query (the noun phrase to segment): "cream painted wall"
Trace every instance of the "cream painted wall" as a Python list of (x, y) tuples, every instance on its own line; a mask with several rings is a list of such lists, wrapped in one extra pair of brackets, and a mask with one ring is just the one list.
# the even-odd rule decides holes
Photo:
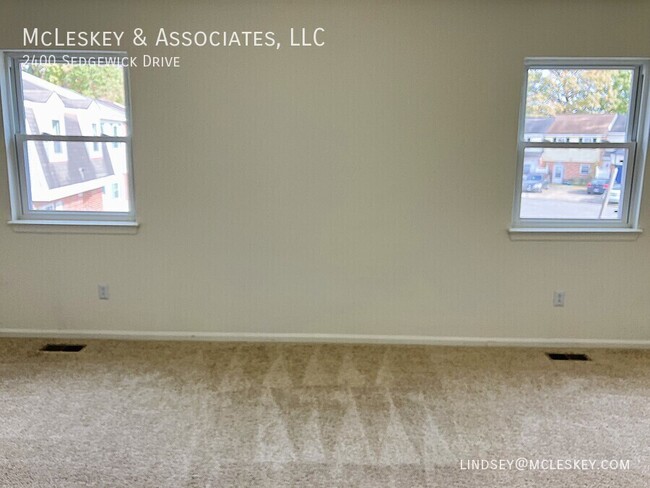
[[(644, 1), (329, 1), (325, 2), (207, 1), (46, 1), (2, 0), (0, 20), (0, 48), (21, 48), (23, 26), (85, 30), (177, 29), (274, 30), (286, 42), (289, 26), (325, 27), (326, 47), (315, 49), (128, 48), (131, 54), (182, 55), (181, 69), (132, 69), (135, 180), (139, 230), (136, 235), (20, 234), (0, 224), (0, 329), (58, 329), (62, 330), (299, 333), (631, 340), (650, 340), (650, 237), (628, 242), (512, 242), (508, 235), (514, 186), (517, 119), (524, 56), (650, 56), (650, 2)], [(4, 147), (0, 148), (0, 218), (10, 220)], [(552, 308), (552, 291), (566, 290), (566, 308)], [(96, 283), (110, 284), (111, 300), (98, 301)], [(650, 195), (643, 195), (642, 228), (650, 223)]]

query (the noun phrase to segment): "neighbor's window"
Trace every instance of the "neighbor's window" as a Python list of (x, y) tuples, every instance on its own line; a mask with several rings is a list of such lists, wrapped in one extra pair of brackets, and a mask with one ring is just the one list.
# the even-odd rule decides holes
[[(100, 149), (100, 143), (96, 141), (95, 140), (92, 144), (94, 152), (98, 152)], [(97, 123), (93, 123), (92, 126), (92, 132), (94, 136), (98, 136), (98, 130)]]
[[(10, 109), (5, 111), (5, 134), (12, 188), (12, 215), (14, 221), (74, 222), (134, 222), (134, 213), (131, 157), (131, 135), (127, 69), (119, 64), (124, 54), (61, 53), (43, 52), (4, 52), (2, 58), (6, 76), (2, 86), (3, 103)], [(107, 196), (104, 187), (117, 187), (123, 182), (125, 191)], [(103, 127), (114, 127), (111, 134), (104, 133)]]
[(526, 63), (526, 73), (518, 142), (518, 167), (513, 222), (513, 229), (532, 228), (575, 229), (637, 228), (642, 169), (645, 159), (647, 140), (647, 84), (648, 60), (628, 59), (529, 59)]
[[(52, 120), (52, 131), (54, 135), (61, 135), (60, 123), (59, 120)], [(54, 153), (58, 154), (62, 154), (62, 149), (61, 142), (57, 140), (53, 140), (53, 145)]]

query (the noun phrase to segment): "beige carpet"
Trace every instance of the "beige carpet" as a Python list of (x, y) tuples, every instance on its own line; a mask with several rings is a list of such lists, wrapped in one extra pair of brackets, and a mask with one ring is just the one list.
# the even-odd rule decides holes
[[(45, 353), (38, 350), (48, 340), (0, 340), (0, 486), (33, 487), (313, 487), (650, 487), (650, 351), (588, 350), (593, 362), (551, 362), (541, 349), (464, 348), (389, 346), (86, 341), (86, 349), (78, 353)], [(533, 460), (630, 460), (629, 470), (578, 469), (467, 470), (470, 460), (514, 460), (521, 457)]]

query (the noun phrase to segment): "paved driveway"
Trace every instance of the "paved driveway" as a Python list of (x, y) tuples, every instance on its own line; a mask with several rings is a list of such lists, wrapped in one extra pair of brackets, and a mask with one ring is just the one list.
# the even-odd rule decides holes
[[(556, 218), (579, 219), (598, 219), (604, 195), (589, 195), (584, 186), (550, 185), (549, 189), (545, 190), (541, 193), (522, 193), (521, 210), (521, 218)], [(618, 205), (609, 203), (603, 216), (604, 219), (618, 219)]]

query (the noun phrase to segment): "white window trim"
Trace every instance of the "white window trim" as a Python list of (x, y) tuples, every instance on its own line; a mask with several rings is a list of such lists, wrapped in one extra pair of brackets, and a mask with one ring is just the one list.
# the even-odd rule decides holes
[[(90, 150), (93, 154), (98, 155), (96, 154), (101, 154), (102, 150), (102, 148), (101, 143), (97, 142), (93, 142), (89, 144)], [(94, 136), (96, 136), (100, 135), (99, 132), (98, 124), (96, 123), (92, 123), (91, 126), (92, 131)]]
[[(24, 121), (21, 86), (16, 65), (26, 55), (41, 55), (54, 56), (57, 61), (62, 62), (62, 55), (79, 56), (94, 56), (123, 57), (127, 54), (123, 52), (83, 51), (52, 51), (20, 50), (0, 51), (0, 94), (2, 101), (2, 113), (4, 124), (4, 135), (8, 167), (9, 192), (11, 203), (11, 217), (10, 224), (28, 224), (30, 228), (52, 225), (59, 226), (107, 226), (113, 228), (121, 226), (136, 227), (135, 190), (132, 157), (132, 126), (130, 84), (128, 67), (124, 67), (125, 111), (127, 134), (121, 137), (103, 136), (27, 135), (23, 125)], [(18, 145), (27, 140), (35, 140), (73, 142), (125, 143), (126, 160), (128, 175), (129, 212), (53, 211), (30, 210), (28, 204), (28, 191), (25, 173), (25, 163), (22, 158), (24, 151), (18, 151)]]
[[(639, 233), (639, 215), (650, 127), (649, 106), (648, 99), (650, 88), (650, 59), (646, 58), (526, 58), (524, 65), (524, 73), (521, 94), (517, 146), (517, 163), (511, 230), (511, 236), (529, 232), (533, 238), (545, 232), (562, 236), (570, 232), (610, 234), (614, 232)], [(635, 70), (632, 94), (632, 109), (631, 123), (627, 129), (626, 142), (620, 143), (603, 142), (591, 143), (555, 143), (551, 142), (533, 143), (524, 139), (528, 70), (532, 68), (563, 68), (629, 68)], [(620, 213), (624, 216), (621, 220), (573, 219), (521, 219), (520, 214), (524, 155), (526, 147), (557, 148), (628, 148), (628, 168), (624, 185)]]

